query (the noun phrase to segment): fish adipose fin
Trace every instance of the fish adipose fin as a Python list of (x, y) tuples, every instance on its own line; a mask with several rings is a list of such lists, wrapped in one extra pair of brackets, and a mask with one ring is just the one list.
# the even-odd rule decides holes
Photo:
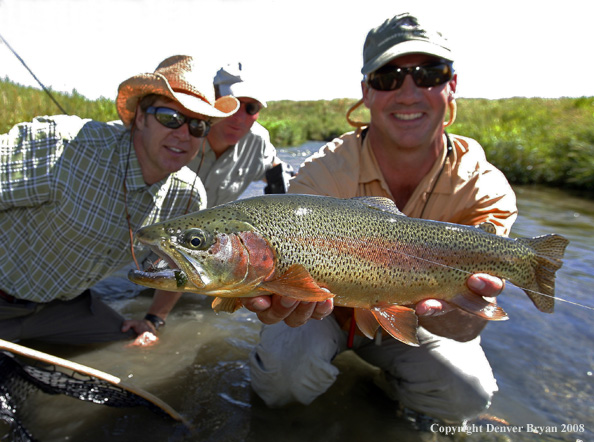
[(372, 313), (383, 328), (394, 338), (402, 342), (412, 346), (420, 346), (417, 335), (418, 319), (414, 309), (407, 307), (394, 305), (384, 308), (371, 309)]
[(294, 264), (287, 269), (283, 274), (276, 278), (266, 281), (261, 284), (260, 288), (270, 292), (289, 297), (302, 301), (313, 302), (317, 302), (324, 301), (333, 297), (335, 295), (320, 287), (314, 280), (308, 271), (300, 264)]
[(532, 238), (516, 238), (517, 241), (533, 249), (535, 254), (532, 264), (535, 275), (534, 287), (522, 287), (525, 292), (541, 312), (553, 313), (554, 309), (555, 283), (555, 272), (561, 268), (565, 249), (569, 242), (566, 238), (556, 234), (551, 234)]
[(500, 307), (469, 291), (455, 296), (449, 302), (468, 312), (481, 317), (486, 320), (507, 320), (509, 315)]

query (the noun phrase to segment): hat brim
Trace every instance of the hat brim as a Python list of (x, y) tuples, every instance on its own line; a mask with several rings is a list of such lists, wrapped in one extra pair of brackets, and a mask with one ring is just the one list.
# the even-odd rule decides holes
[(235, 113), (239, 106), (239, 102), (234, 97), (226, 96), (215, 101), (214, 106), (210, 105), (205, 101), (197, 97), (183, 93), (174, 91), (172, 94), (175, 100), (179, 102), (184, 108), (190, 112), (219, 119), (227, 117)]
[(232, 96), (237, 98), (242, 97), (251, 98), (259, 102), (263, 107), (267, 107), (267, 103), (257, 91), (252, 87), (250, 85), (243, 82), (238, 82), (231, 84), (222, 84), (218, 85), (219, 91), (220, 96)]
[(167, 80), (162, 75), (149, 73), (137, 75), (121, 83), (118, 90), (118, 96), (116, 100), (116, 105), (118, 113), (123, 123), (127, 126), (131, 125), (139, 100), (146, 95), (153, 94), (161, 95), (171, 99), (177, 102), (183, 107), (185, 111), (191, 114), (196, 114), (205, 117), (214, 123), (235, 113), (239, 107), (239, 102), (234, 98), (229, 96), (223, 97), (215, 101), (214, 105), (210, 104), (202, 98), (185, 93), (172, 90)]
[(452, 54), (450, 50), (438, 45), (425, 41), (416, 40), (401, 42), (393, 46), (389, 49), (373, 59), (363, 66), (361, 73), (364, 75), (371, 73), (388, 63), (392, 60), (400, 56), (415, 53), (427, 54), (453, 62)]

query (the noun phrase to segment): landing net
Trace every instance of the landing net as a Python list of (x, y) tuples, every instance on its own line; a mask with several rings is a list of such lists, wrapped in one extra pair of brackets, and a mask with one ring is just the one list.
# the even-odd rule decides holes
[[(26, 407), (27, 400), (32, 394), (40, 392), (52, 395), (62, 394), (84, 401), (114, 407), (130, 407), (143, 406), (160, 415), (180, 421), (184, 420), (166, 404), (143, 390), (121, 384), (118, 378), (72, 362), (55, 358), (58, 364), (41, 363), (29, 354), (24, 361), (19, 353), (15, 354), (6, 350), (6, 345), (2, 345), (5, 351), (0, 350), (0, 423), (4, 422), (9, 426), (8, 440), (20, 442), (36, 440), (26, 427), (24, 421), (29, 414)], [(49, 355), (28, 349), (33, 354)], [(14, 347), (26, 348), (14, 344), (10, 344)], [(96, 371), (96, 376), (91, 374)]]

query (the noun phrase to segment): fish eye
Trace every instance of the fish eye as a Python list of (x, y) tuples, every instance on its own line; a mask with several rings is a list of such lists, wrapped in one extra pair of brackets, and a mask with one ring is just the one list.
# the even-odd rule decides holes
[(207, 233), (200, 229), (190, 229), (185, 232), (182, 241), (183, 245), (189, 248), (197, 250), (206, 250), (210, 245), (210, 236), (206, 234)]

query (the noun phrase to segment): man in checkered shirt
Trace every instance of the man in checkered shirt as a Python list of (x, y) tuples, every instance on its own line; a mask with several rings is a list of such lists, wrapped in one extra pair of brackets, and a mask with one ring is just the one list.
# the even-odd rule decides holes
[[(139, 321), (126, 321), (97, 297), (92, 296), (89, 288), (116, 270), (132, 261), (131, 233), (146, 225), (206, 207), (206, 195), (202, 183), (191, 170), (185, 167), (199, 151), (211, 125), (234, 113), (238, 107), (237, 99), (230, 97), (215, 98), (211, 74), (199, 72), (190, 56), (173, 56), (163, 61), (154, 72), (133, 76), (120, 85), (116, 104), (121, 121), (105, 123), (64, 115), (39, 117), (28, 123), (18, 124), (0, 139), (0, 338), (12, 341), (32, 339), (55, 343), (82, 344), (132, 338), (147, 331), (154, 331), (155, 318)], [(134, 243), (135, 251), (147, 254)]]

